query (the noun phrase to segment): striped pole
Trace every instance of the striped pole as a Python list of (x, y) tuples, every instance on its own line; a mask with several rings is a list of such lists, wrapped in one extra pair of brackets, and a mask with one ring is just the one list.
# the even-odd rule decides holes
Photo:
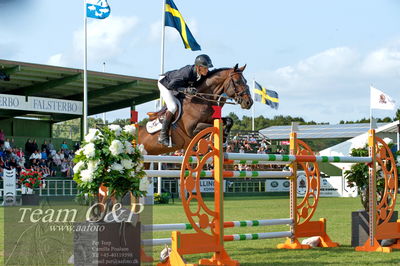
[[(322, 162), (345, 163), (368, 163), (372, 162), (372, 157), (362, 157), (340, 156), (325, 156), (303, 155), (293, 155), (271, 154), (257, 154), (235, 153), (224, 153), (225, 163), (242, 164), (266, 164), (266, 162), (275, 162), (281, 164), (292, 162)], [(184, 156), (164, 156), (144, 155), (144, 162), (155, 162), (174, 163), (181, 164)], [(196, 157), (190, 157), (189, 161), (194, 163), (198, 161)], [(206, 161), (208, 162), (212, 162), (212, 158)]]
[[(245, 234), (241, 234), (225, 235), (224, 237), (224, 241), (226, 242), (233, 241), (254, 240), (265, 239), (280, 238), (291, 237), (292, 233), (289, 231), (284, 231), (280, 232), (269, 232), (263, 233)], [(145, 246), (153, 246), (170, 245), (172, 241), (171, 242), (171, 238), (162, 238), (158, 239), (146, 239), (142, 240), (142, 245)]]
[[(280, 219), (258, 220), (252, 220), (236, 221), (232, 221), (224, 222), (224, 228), (243, 227), (269, 226), (276, 225), (291, 225), (293, 222), (293, 220), (289, 218)], [(145, 231), (166, 231), (185, 230), (189, 230), (194, 229), (190, 223), (178, 223), (176, 224), (161, 224), (143, 225), (142, 230)]]
[(289, 231), (284, 231), (280, 232), (271, 232), (263, 233), (245, 234), (241, 234), (225, 235), (224, 237), (224, 241), (234, 241), (249, 240), (268, 239), (275, 238), (279, 238), (292, 237), (292, 233)]
[[(242, 177), (263, 178), (267, 178), (288, 177), (293, 174), (289, 171), (223, 171), (223, 176), (226, 178), (238, 178)], [(180, 177), (180, 170), (145, 170), (146, 175), (149, 177)], [(213, 177), (213, 171), (200, 171), (200, 177)], [(186, 171), (186, 176), (188, 176), (190, 172)]]

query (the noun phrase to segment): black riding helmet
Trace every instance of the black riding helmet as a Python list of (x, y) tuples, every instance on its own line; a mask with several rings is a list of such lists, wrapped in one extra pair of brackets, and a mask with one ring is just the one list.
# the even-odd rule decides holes
[(205, 54), (200, 54), (202, 55), (197, 56), (195, 60), (195, 65), (199, 66), (208, 67), (206, 68), (211, 68), (213, 67), (212, 62), (209, 56)]

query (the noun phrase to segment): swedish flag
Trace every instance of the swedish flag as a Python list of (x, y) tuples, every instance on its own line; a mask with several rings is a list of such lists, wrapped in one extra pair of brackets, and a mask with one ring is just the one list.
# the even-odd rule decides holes
[(278, 109), (279, 105), (279, 97), (277, 92), (276, 91), (268, 90), (267, 89), (262, 87), (261, 85), (256, 82), (255, 83), (255, 87), (253, 90), (253, 91), (255, 94), (255, 101), (257, 101), (261, 102), (270, 106), (271, 108)]
[(201, 50), (201, 48), (194, 38), (185, 22), (181, 14), (172, 0), (166, 0), (165, 13), (165, 26), (168, 26), (176, 28), (180, 34), (183, 42), (186, 49), (190, 49), (193, 51)]

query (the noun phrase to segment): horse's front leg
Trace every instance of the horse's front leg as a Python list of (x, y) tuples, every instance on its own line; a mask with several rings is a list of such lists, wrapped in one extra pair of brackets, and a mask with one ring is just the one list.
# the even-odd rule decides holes
[(233, 119), (230, 117), (224, 117), (222, 118), (223, 124), (223, 143), (226, 143), (228, 139), (229, 134), (234, 123)]

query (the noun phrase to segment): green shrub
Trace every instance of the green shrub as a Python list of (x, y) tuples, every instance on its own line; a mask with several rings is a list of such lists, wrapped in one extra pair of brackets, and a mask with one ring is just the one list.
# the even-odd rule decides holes
[(154, 202), (158, 204), (168, 204), (169, 202), (170, 197), (171, 199), (170, 193), (160, 193), (162, 194), (155, 193), (154, 196)]

